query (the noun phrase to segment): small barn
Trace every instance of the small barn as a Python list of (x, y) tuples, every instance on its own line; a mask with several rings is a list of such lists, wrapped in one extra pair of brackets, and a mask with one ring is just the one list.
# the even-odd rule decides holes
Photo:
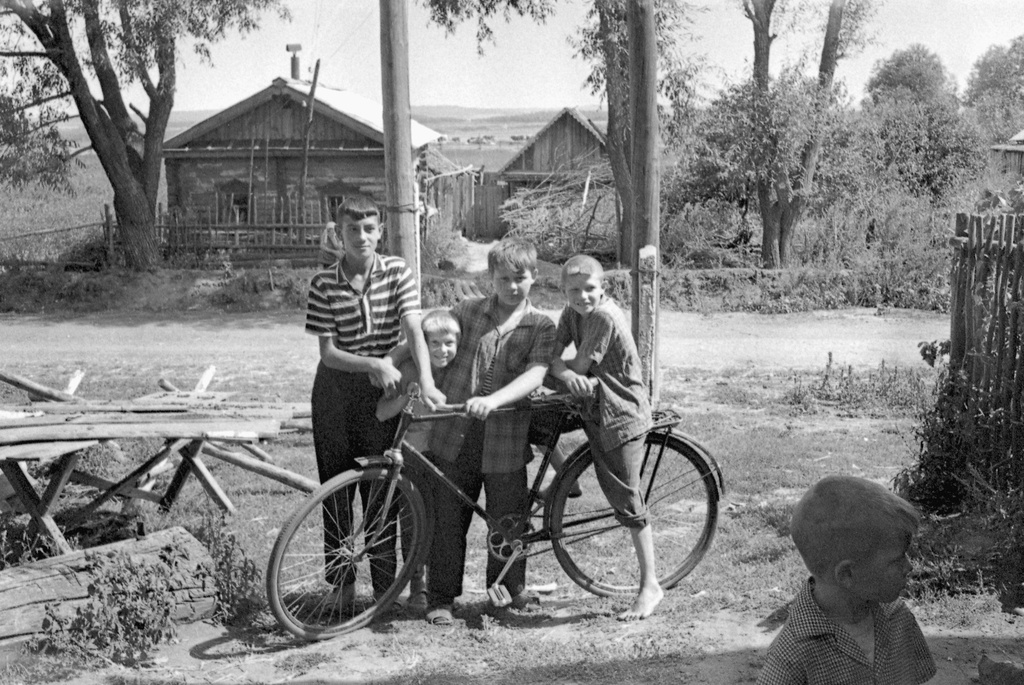
[(1024, 131), (1021, 131), (1012, 137), (1008, 144), (993, 145), (991, 148), (991, 153), (1000, 163), (1000, 167), (1004, 173), (1014, 173), (1020, 176), (1024, 176)]
[(498, 182), (508, 184), (510, 193), (523, 186), (535, 186), (554, 176), (583, 170), (597, 163), (607, 155), (604, 136), (591, 121), (582, 116), (576, 108), (565, 108), (526, 142), (523, 146), (497, 173)]

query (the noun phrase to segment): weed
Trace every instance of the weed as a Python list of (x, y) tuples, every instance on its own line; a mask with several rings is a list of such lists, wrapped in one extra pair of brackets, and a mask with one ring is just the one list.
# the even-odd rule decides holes
[(107, 555), (87, 554), (86, 561), (93, 569), (87, 600), (71, 614), (52, 604), (46, 605), (43, 633), (32, 641), (32, 649), (49, 653), (59, 653), (84, 663), (103, 661), (132, 665), (145, 658), (156, 645), (175, 633), (170, 619), (175, 603), (172, 580), (177, 560), (174, 550), (166, 550), (160, 553), (160, 563), (137, 562), (123, 551)]
[(192, 532), (207, 547), (214, 564), (214, 578), (217, 589), (217, 617), (227, 625), (244, 625), (249, 623), (266, 608), (266, 603), (261, 570), (243, 547), (236, 535), (226, 527), (225, 519), (208, 510), (201, 519), (198, 530)]
[(18, 521), (16, 515), (9, 513), (0, 514), (0, 571), (15, 566), (52, 556), (54, 551), (46, 536), (30, 535), (26, 523)]
[(888, 366), (883, 361), (876, 370), (870, 371), (865, 375), (854, 370), (852, 366), (842, 367), (834, 364), (831, 351), (826, 366), (816, 383), (807, 385), (801, 377), (794, 377), (794, 385), (785, 395), (785, 402), (809, 409), (816, 403), (834, 406), (838, 408), (888, 416), (918, 416), (923, 410), (932, 396), (935, 374), (916, 369), (902, 370), (898, 367)]

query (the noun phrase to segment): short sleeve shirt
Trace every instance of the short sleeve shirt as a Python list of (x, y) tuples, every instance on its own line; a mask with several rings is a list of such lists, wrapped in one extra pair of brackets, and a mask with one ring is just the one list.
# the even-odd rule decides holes
[(419, 295), (414, 276), (404, 261), (396, 257), (375, 255), (369, 278), (361, 292), (352, 287), (342, 271), (340, 261), (313, 276), (308, 293), (305, 331), (311, 335), (335, 337), (338, 349), (365, 357), (382, 357), (400, 341), (402, 334), (401, 320), (407, 316), (421, 313)]
[(757, 680), (757, 685), (915, 685), (929, 681), (936, 674), (936, 667), (922, 633), (913, 615), (901, 600), (880, 605), (873, 612), (875, 643), (873, 663), (869, 663), (867, 656), (851, 635), (843, 627), (829, 619), (816, 604), (812, 595), (813, 580), (809, 580), (791, 604), (789, 618), (769, 649), (765, 665)]
[(578, 357), (589, 359), (591, 364), (589, 373), (599, 381), (595, 403), (585, 403), (583, 419), (598, 425), (595, 436), (602, 450), (608, 451), (650, 430), (652, 424), (649, 394), (643, 379), (641, 361), (629, 326), (622, 311), (614, 301), (605, 297), (592, 312), (584, 317), (567, 305), (563, 310), (557, 328), (556, 341), (564, 347), (574, 344)]
[[(494, 391), (501, 388), (535, 365), (549, 366), (554, 350), (555, 326), (549, 317), (533, 308), (529, 301), (516, 325), (503, 333), (498, 330), (497, 296), (462, 301), (449, 310), (462, 329), (458, 351), (439, 386), (450, 404), (457, 404), (482, 394), (485, 380), (490, 374), (490, 386)], [(526, 411), (493, 414), (485, 421), (482, 466), (483, 473), (509, 473), (523, 467), (527, 460), (530, 413)], [(467, 417), (435, 422), (431, 433), (430, 448), (440, 459), (451, 461), (457, 457), (472, 420)]]

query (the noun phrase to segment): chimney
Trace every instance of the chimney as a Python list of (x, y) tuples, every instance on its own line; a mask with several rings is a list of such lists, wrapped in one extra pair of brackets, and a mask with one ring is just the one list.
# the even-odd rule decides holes
[(286, 44), (286, 50), (291, 53), (291, 79), (296, 80), (300, 80), (300, 67), (298, 53), (302, 48), (301, 44)]

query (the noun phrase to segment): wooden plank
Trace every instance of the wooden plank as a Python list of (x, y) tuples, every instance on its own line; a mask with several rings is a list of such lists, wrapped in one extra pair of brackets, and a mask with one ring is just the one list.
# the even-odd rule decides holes
[(28, 479), (23, 462), (0, 461), (0, 469), (6, 477), (18, 495), (21, 505), (30, 515), (35, 526), (48, 536), (61, 554), (71, 553), (72, 549), (70, 545), (48, 511), (42, 506), (42, 502)]
[(161, 509), (168, 510), (172, 507), (192, 470), (192, 462), (184, 456), (190, 454), (192, 455), (197, 454), (201, 448), (203, 443), (200, 441), (191, 441), (179, 449), (183, 457), (171, 481), (160, 500)]
[(71, 441), (95, 439), (168, 438), (207, 439), (235, 442), (250, 442), (276, 437), (280, 430), (280, 422), (269, 419), (258, 419), (242, 421), (212, 419), (174, 422), (79, 424), (0, 429), (0, 445), (11, 445), (31, 442), (54, 441)]
[[(107, 490), (117, 485), (116, 482), (91, 474), (79, 471), (73, 471), (69, 477), (69, 481), (75, 483), (92, 487), (101, 490)], [(144, 499), (159, 503), (162, 496), (149, 491), (136, 488), (123, 489), (119, 494), (122, 496), (138, 499)]]
[(235, 513), (236, 509), (233, 504), (200, 457), (197, 450), (194, 454), (191, 451), (183, 452), (183, 458), (191, 462), (192, 472), (210, 497), (225, 511), (229, 513)]
[(311, 492), (320, 486), (318, 482), (301, 475), (271, 464), (265, 463), (247, 455), (226, 450), (208, 442), (203, 444), (203, 451), (207, 454), (226, 462), (261, 475), (307, 493)]
[(35, 382), (31, 380), (16, 374), (8, 372), (0, 371), (0, 380), (29, 393), (33, 395), (55, 401), (68, 402), (79, 402), (78, 398), (68, 393)]
[(43, 494), (40, 499), (40, 506), (43, 512), (49, 512), (56, 503), (65, 486), (70, 475), (78, 461), (80, 456), (77, 451), (62, 456), (57, 467), (53, 472)]
[(65, 454), (81, 450), (99, 444), (100, 440), (84, 440), (82, 441), (48, 442), (25, 443), (16, 445), (0, 446), (0, 460), (21, 461), (29, 461), (34, 460), (45, 461), (59, 457)]

